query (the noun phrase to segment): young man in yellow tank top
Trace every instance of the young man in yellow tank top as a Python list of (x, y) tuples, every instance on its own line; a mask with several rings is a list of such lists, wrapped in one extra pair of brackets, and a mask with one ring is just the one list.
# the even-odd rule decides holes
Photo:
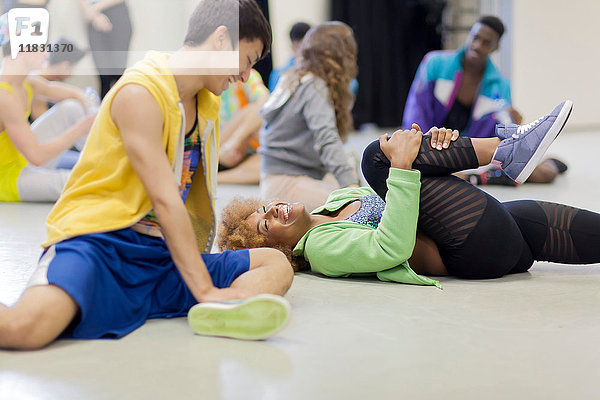
[[(196, 333), (251, 339), (266, 338), (280, 329), (288, 318), (289, 306), (282, 296), (291, 284), (293, 272), (284, 255), (273, 249), (259, 249), (213, 254), (200, 254), (211, 249), (215, 231), (214, 201), (217, 167), (219, 94), (234, 80), (246, 80), (253, 65), (270, 51), (271, 29), (254, 0), (203, 0), (193, 13), (183, 47), (172, 55), (153, 52), (126, 72), (105, 98), (92, 128), (85, 148), (47, 222), (48, 236), (39, 265), (21, 299), (14, 307), (0, 309), (0, 348), (32, 349), (44, 346), (59, 336), (75, 338), (112, 338), (124, 336), (143, 324), (149, 318), (182, 316), (189, 312), (189, 323)], [(195, 75), (191, 71), (210, 54), (239, 49), (239, 68), (220, 75), (203, 74)], [(246, 298), (236, 303), (209, 303)]]

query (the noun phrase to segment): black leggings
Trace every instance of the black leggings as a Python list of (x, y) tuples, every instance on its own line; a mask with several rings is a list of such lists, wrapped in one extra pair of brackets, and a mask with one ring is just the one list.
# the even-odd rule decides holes
[(93, 58), (98, 71), (101, 85), (101, 98), (104, 98), (105, 95), (121, 76), (126, 68), (128, 53), (132, 35), (132, 28), (129, 11), (125, 1), (105, 9), (103, 12), (111, 22), (113, 26), (112, 30), (108, 32), (101, 32), (96, 30), (90, 22), (88, 25), (88, 34)]
[[(454, 172), (477, 167), (478, 162), (470, 139), (461, 137), (447, 149), (440, 151), (430, 148), (430, 136), (424, 136), (420, 151), (412, 167), (422, 172), (418, 229), (436, 243), (444, 264), (450, 275), (470, 279), (498, 278), (506, 274), (527, 271), (535, 261), (547, 261), (570, 264), (584, 264), (600, 262), (600, 214), (559, 204), (526, 200), (501, 203), (490, 195), (467, 182), (449, 174)], [(375, 141), (365, 149), (362, 161), (363, 174), (371, 187), (384, 199), (388, 189), (386, 183), (389, 172), (390, 164), (380, 148), (379, 141)]]

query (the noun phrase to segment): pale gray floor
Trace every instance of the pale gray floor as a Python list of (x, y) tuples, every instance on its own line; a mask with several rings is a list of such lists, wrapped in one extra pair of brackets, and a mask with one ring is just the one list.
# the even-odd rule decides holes
[[(194, 336), (183, 319), (150, 321), (123, 340), (60, 341), (39, 352), (0, 352), (0, 399), (396, 399), (400, 398), (433, 399), (600, 399), (600, 266), (560, 266), (539, 262), (527, 273), (489, 281), (465, 281), (448, 278), (441, 279), (445, 290), (355, 279), (335, 280), (299, 273), (287, 297), (293, 307), (293, 319), (277, 337), (262, 343)], [(526, 185), (515, 189), (495, 188), (490, 191), (502, 200), (529, 198), (557, 201), (600, 211), (600, 174), (598, 167), (599, 132), (562, 134), (549, 152), (562, 155), (571, 169), (552, 186)], [(38, 246), (45, 236), (43, 224), (49, 205), (0, 204), (0, 302), (15, 303), (41, 253)], [(219, 209), (236, 194), (256, 195), (256, 187), (221, 186)], [(359, 150), (370, 137), (352, 137), (350, 146)], [(503, 240), (501, 231), (489, 240)]]

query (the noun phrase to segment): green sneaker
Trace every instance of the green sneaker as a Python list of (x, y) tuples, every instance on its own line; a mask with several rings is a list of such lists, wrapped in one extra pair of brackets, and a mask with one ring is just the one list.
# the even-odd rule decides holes
[(225, 302), (210, 302), (197, 304), (188, 311), (188, 322), (194, 333), (202, 335), (227, 337), (248, 340), (260, 340), (268, 338), (281, 330), (288, 320), (291, 308), (287, 300), (280, 296), (268, 294), (261, 294), (248, 299)]

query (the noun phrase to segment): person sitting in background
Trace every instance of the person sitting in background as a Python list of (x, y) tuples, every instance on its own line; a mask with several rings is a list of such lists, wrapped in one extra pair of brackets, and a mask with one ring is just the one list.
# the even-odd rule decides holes
[(219, 166), (218, 182), (225, 184), (258, 184), (260, 179), (260, 156), (255, 152), (259, 145), (258, 141), (259, 133), (263, 121), (259, 114), (259, 110), (268, 98), (269, 92), (258, 72), (253, 69), (247, 81), (243, 82), (239, 81), (232, 84), (221, 94), (221, 106), (219, 116), (221, 127), (220, 134), (221, 144), (219, 154)]
[[(84, 90), (70, 84), (64, 83), (72, 74), (78, 62), (85, 56), (85, 52), (79, 48), (71, 41), (65, 38), (61, 38), (52, 44), (59, 50), (49, 53), (41, 70), (35, 71), (31, 74), (31, 79), (38, 77), (47, 81), (48, 89), (47, 96), (38, 96), (34, 98), (31, 107), (31, 114), (29, 117), (29, 122), (33, 122), (50, 109), (57, 106), (63, 107), (62, 102), (58, 104), (53, 100), (63, 98), (66, 92), (70, 99), (74, 99), (78, 101), (64, 100), (71, 104), (66, 107), (73, 108), (81, 108), (78, 110), (69, 110), (78, 114), (95, 113), (100, 105), (100, 98), (96, 92), (92, 87), (88, 87)], [(64, 46), (71, 46), (72, 51), (66, 51)]]
[[(491, 54), (499, 48), (499, 42), (504, 32), (504, 25), (499, 18), (492, 16), (483, 16), (472, 27), (464, 46), (456, 50), (431, 52), (426, 55), (420, 65), (409, 93), (403, 116), (403, 127), (409, 127), (413, 122), (418, 124), (426, 131), (433, 127), (442, 126), (460, 131), (460, 135), (474, 138), (494, 136), (496, 123), (522, 123), (522, 116), (511, 104), (510, 82), (501, 75), (490, 58)], [(557, 160), (547, 159), (539, 164), (529, 178), (527, 182), (544, 183), (551, 183), (559, 173), (566, 171), (566, 165)], [(496, 184), (515, 185), (514, 181), (506, 177), (498, 167), (484, 167), (483, 173), (465, 177), (475, 184)]]
[(311, 27), (308, 23), (302, 22), (298, 22), (293, 25), (289, 33), (291, 44), (292, 55), (286, 64), (280, 68), (275, 69), (270, 73), (268, 88), (271, 93), (275, 88), (281, 76), (296, 64), (296, 59), (299, 54), (300, 45), (305, 35)]
[[(34, 121), (56, 104), (51, 100), (61, 96), (61, 93), (66, 91), (70, 93), (70, 97), (78, 100), (80, 104), (87, 109), (83, 111), (96, 111), (100, 101), (99, 97), (94, 89), (90, 87), (83, 90), (76, 86), (64, 83), (68, 78), (72, 76), (73, 71), (77, 64), (86, 54), (84, 51), (77, 47), (75, 43), (65, 38), (61, 38), (51, 44), (59, 51), (51, 51), (45, 61), (41, 70), (35, 71), (32, 75), (33, 80), (36, 76), (44, 79), (48, 81), (49, 91), (49, 98), (37, 97), (33, 99), (30, 122)], [(70, 51), (66, 51), (67, 45)]]
[(359, 184), (359, 178), (350, 157), (346, 154), (343, 143), (353, 126), (351, 111), (354, 97), (350, 91), (350, 82), (356, 75), (357, 69), (356, 60), (357, 48), (352, 29), (342, 22), (326, 22), (310, 29), (302, 43), (297, 66), (288, 71), (279, 81), (275, 90), (261, 109), (261, 115), (265, 121), (260, 133), (260, 146), (257, 152), (262, 156), (260, 186), (261, 196), (268, 199), (276, 198), (302, 201), (310, 211), (324, 202), (332, 190)]
[[(15, 59), (11, 59), (9, 38), (3, 36), (0, 40), (5, 55), (0, 74), (0, 201), (10, 202), (21, 201), (45, 201), (52, 202), (57, 200), (68, 178), (70, 171), (78, 157), (78, 153), (68, 150), (75, 145), (81, 150), (93, 121), (94, 115), (85, 116), (78, 93), (65, 88), (58, 90), (41, 77), (28, 76), (31, 72), (40, 68), (45, 58), (45, 53), (19, 53)], [(57, 101), (73, 99), (62, 103), (60, 107), (55, 107), (44, 114), (31, 126), (28, 121), (33, 100), (35, 96), (52, 97)]]

